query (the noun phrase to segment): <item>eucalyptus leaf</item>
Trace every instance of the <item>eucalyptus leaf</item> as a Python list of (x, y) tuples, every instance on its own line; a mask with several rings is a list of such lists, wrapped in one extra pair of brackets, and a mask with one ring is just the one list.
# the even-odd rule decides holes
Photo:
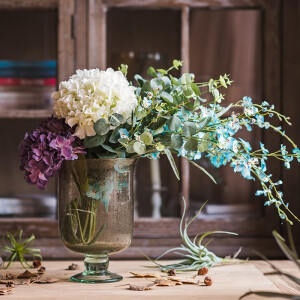
[(163, 88), (163, 86), (161, 80), (157, 78), (153, 78), (150, 82), (150, 85), (152, 89), (158, 91), (158, 90), (162, 90)]
[(140, 137), (144, 144), (147, 145), (151, 145), (153, 141), (153, 137), (151, 133), (149, 132), (144, 132)]
[(151, 84), (150, 86), (150, 81), (145, 81), (142, 87), (142, 92), (146, 93), (147, 92), (152, 91)]
[(187, 141), (186, 142), (184, 146), (184, 149), (187, 151), (196, 151), (197, 149), (198, 144), (198, 140), (195, 138), (191, 138)]
[(190, 85), (192, 82), (193, 81), (191, 75), (188, 73), (184, 73), (181, 77), (181, 83), (184, 85)]
[(183, 92), (186, 97), (191, 98), (195, 94), (193, 90), (190, 86), (184, 86), (183, 88)]
[(166, 70), (162, 69), (156, 69), (156, 71), (164, 75), (168, 74), (168, 72)]
[(175, 161), (169, 149), (165, 147), (164, 152), (166, 155), (169, 161), (174, 173), (178, 180), (180, 180), (179, 172), (176, 165)]
[(100, 158), (116, 158), (117, 156), (117, 154), (115, 153), (97, 153), (97, 157)]
[(147, 71), (147, 74), (152, 77), (157, 77), (157, 74), (154, 68), (153, 67), (149, 67)]
[(137, 154), (141, 155), (145, 153), (146, 152), (146, 148), (144, 144), (138, 141), (135, 141), (133, 145), (133, 149)]
[(161, 79), (163, 82), (165, 86), (165, 87), (169, 87), (171, 85), (171, 81), (167, 76), (163, 76)]
[(198, 128), (195, 123), (191, 122), (186, 122), (183, 127), (183, 133), (185, 137), (189, 137), (193, 135), (197, 132)]
[(179, 80), (171, 75), (168, 76), (171, 78), (171, 83), (176, 86), (180, 85), (179, 84)]
[(102, 118), (98, 120), (97, 120), (95, 124), (94, 125), (94, 129), (97, 134), (101, 136), (106, 134), (110, 129), (110, 126), (106, 120), (107, 119)]
[(181, 125), (181, 122), (179, 118), (175, 115), (174, 115), (169, 119), (168, 124), (168, 126), (170, 131), (178, 131)]
[(171, 137), (171, 146), (175, 149), (180, 149), (182, 147), (183, 143), (183, 138), (179, 135), (172, 134)]
[(160, 117), (157, 121), (152, 123), (149, 127), (151, 130), (156, 130), (165, 124), (168, 121), (164, 118)]
[(104, 135), (96, 135), (94, 136), (86, 136), (84, 140), (84, 146), (87, 148), (91, 148), (96, 147), (101, 145), (105, 142), (106, 136)]
[(123, 123), (124, 119), (123, 115), (115, 113), (111, 115), (109, 119), (110, 124), (113, 126), (118, 126)]
[(161, 98), (166, 102), (169, 104), (173, 104), (174, 100), (172, 96), (168, 93), (164, 91), (161, 93)]
[(117, 153), (116, 152), (111, 146), (104, 144), (100, 145), (106, 150), (113, 153)]
[(143, 86), (146, 80), (141, 77), (140, 75), (136, 74), (134, 77), (134, 78), (140, 86), (141, 88)]
[(193, 83), (191, 83), (191, 87), (195, 94), (198, 96), (201, 94), (200, 90), (197, 84)]
[(118, 141), (120, 137), (120, 135), (119, 128), (116, 128), (112, 133), (109, 139), (109, 142), (112, 143), (118, 143)]

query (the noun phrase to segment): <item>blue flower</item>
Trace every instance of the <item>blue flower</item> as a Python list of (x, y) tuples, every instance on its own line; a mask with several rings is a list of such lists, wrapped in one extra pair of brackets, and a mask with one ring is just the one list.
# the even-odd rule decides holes
[(267, 155), (269, 152), (269, 150), (265, 148), (263, 143), (261, 142), (260, 141), (260, 145), (263, 155), (264, 153), (263, 157)]
[(121, 139), (122, 138), (129, 138), (129, 131), (128, 133), (127, 129), (121, 128), (119, 131)]
[(264, 173), (267, 169), (266, 166), (265, 159), (261, 159), (261, 169)]
[(243, 105), (246, 106), (252, 105), (252, 99), (249, 97), (245, 96), (244, 98), (243, 96)]
[(240, 140), (242, 144), (244, 149), (248, 152), (252, 150), (252, 148), (249, 143), (250, 142), (247, 142), (241, 138), (238, 139)]
[(255, 116), (257, 121), (257, 125), (261, 128), (264, 128), (265, 126), (264, 120), (264, 116), (260, 115), (257, 115)]
[(300, 152), (299, 148), (295, 148), (291, 151), (295, 154), (296, 154), (296, 159), (297, 157), (298, 162), (300, 162)]
[(142, 102), (141, 101), (141, 106), (146, 109), (149, 109), (147, 108), (151, 107), (152, 103), (152, 101), (147, 99), (148, 98), (144, 98)]
[(269, 106), (271, 105), (267, 102), (267, 101), (263, 101), (262, 104), (262, 106), (266, 106), (264, 107)]

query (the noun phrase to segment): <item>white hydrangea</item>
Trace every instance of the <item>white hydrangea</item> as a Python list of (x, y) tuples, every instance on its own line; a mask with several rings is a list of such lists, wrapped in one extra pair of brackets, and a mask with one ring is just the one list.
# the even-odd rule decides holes
[(108, 120), (113, 113), (117, 113), (123, 115), (126, 120), (130, 117), (132, 112), (137, 107), (137, 100), (134, 93), (135, 87), (129, 85), (128, 81), (124, 76), (122, 72), (108, 68), (105, 72), (98, 69), (84, 70), (77, 70), (75, 75), (71, 76), (69, 80), (61, 82), (59, 86), (59, 91), (53, 93), (52, 97), (54, 101), (54, 113), (59, 118), (65, 118), (67, 124), (71, 127), (77, 124), (74, 135), (82, 139), (88, 136), (92, 136), (96, 134), (93, 128), (94, 123), (101, 118)]

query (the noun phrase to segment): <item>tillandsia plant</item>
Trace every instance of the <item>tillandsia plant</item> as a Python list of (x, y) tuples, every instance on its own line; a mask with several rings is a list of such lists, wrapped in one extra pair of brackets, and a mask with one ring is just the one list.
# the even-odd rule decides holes
[[(225, 263), (234, 260), (218, 257), (212, 252), (207, 249), (207, 247), (212, 240), (211, 238), (205, 245), (202, 245), (203, 239), (207, 237), (212, 234), (226, 234), (237, 235), (236, 233), (224, 231), (213, 231), (207, 232), (203, 234), (198, 234), (192, 241), (188, 234), (188, 228), (197, 217), (202, 210), (205, 204), (203, 204), (199, 211), (195, 215), (192, 219), (186, 222), (186, 203), (183, 197), (184, 208), (182, 217), (180, 223), (180, 234), (182, 239), (182, 243), (180, 247), (173, 248), (167, 251), (161, 255), (155, 260), (153, 260), (147, 256), (145, 256), (164, 272), (166, 272), (172, 269), (179, 271), (197, 271), (202, 268), (210, 268), (216, 264)], [(185, 258), (181, 261), (176, 263), (165, 265), (158, 263), (158, 260), (162, 258), (167, 254), (172, 252)]]
[(0, 252), (4, 252), (9, 254), (8, 257), (3, 265), (7, 270), (10, 266), (13, 261), (19, 261), (24, 268), (30, 268), (31, 266), (26, 260), (24, 256), (31, 256), (33, 261), (36, 257), (42, 260), (41, 252), (40, 254), (40, 249), (34, 248), (31, 247), (35, 239), (35, 237), (33, 234), (28, 238), (22, 241), (22, 236), (23, 232), (21, 229), (16, 239), (12, 233), (7, 233), (3, 236), (2, 240), (3, 246), (0, 250)]
[[(184, 73), (179, 79), (170, 74), (174, 69), (178, 70), (182, 65), (182, 61), (174, 60), (173, 65), (168, 70), (149, 67), (147, 72), (150, 78), (146, 80), (139, 75), (134, 76), (136, 87), (126, 79), (127, 67), (123, 64), (118, 72), (108, 68), (105, 72), (97, 69), (87, 70), (79, 70), (67, 81), (61, 82), (58, 91), (53, 93), (54, 107), (54, 116), (42, 124), (34, 131), (26, 135), (20, 146), (19, 151), (26, 180), (42, 189), (46, 188), (49, 178), (56, 175), (64, 160), (99, 158), (135, 158), (144, 157), (155, 160), (165, 153), (178, 179), (179, 175), (173, 155), (184, 157), (193, 165), (201, 170), (215, 182), (214, 178), (202, 167), (193, 161), (208, 157), (213, 166), (218, 167), (228, 164), (246, 179), (259, 181), (262, 187), (255, 194), (267, 196), (266, 206), (274, 205), (282, 219), (292, 223), (293, 218), (300, 221), (284, 201), (282, 192), (278, 189), (278, 185), (283, 184), (281, 180), (273, 181), (271, 175), (267, 173), (266, 161), (271, 157), (284, 162), (288, 169), (291, 161), (295, 158), (300, 162), (300, 150), (280, 127), (276, 127), (269, 122), (274, 116), (290, 125), (289, 118), (274, 110), (274, 106), (265, 101), (260, 104), (252, 103), (251, 98), (247, 97), (227, 106), (221, 106), (224, 96), (220, 89), (225, 89), (233, 83), (226, 74), (216, 79), (211, 79), (207, 82), (195, 82), (193, 73)], [(104, 191), (87, 177), (83, 185), (77, 185), (82, 199), (74, 199), (69, 208), (75, 228), (75, 237), (90, 243), (97, 233), (83, 229), (93, 227), (93, 221), (86, 226), (82, 219), (94, 217), (99, 202), (107, 210), (109, 206), (107, 199), (101, 196)], [(236, 136), (243, 127), (251, 132), (253, 126), (274, 130), (282, 136), (291, 146), (282, 145), (277, 151), (271, 152), (260, 142), (260, 148), (254, 150), (248, 142)], [(79, 177), (76, 173), (73, 178), (78, 181)], [(81, 232), (89, 234), (84, 238)], [(241, 112), (235, 113), (234, 108)]]
[[(272, 262), (268, 261), (266, 257), (260, 254), (261, 257), (269, 264), (273, 271), (265, 274), (266, 275), (278, 275), (283, 276), (289, 279), (293, 283), (293, 287), (297, 290), (296, 294), (290, 294), (280, 293), (268, 291), (251, 291), (247, 293), (240, 297), (240, 299), (246, 298), (247, 296), (254, 295), (263, 296), (261, 297), (279, 298), (299, 300), (300, 298), (300, 278), (288, 273), (286, 273), (277, 268)], [(273, 235), (277, 243), (287, 258), (295, 264), (299, 270), (299, 276), (300, 274), (300, 264), (298, 254), (294, 242), (292, 235), (290, 226), (288, 224), (289, 242), (290, 246), (287, 245), (285, 240), (277, 231), (273, 231)]]

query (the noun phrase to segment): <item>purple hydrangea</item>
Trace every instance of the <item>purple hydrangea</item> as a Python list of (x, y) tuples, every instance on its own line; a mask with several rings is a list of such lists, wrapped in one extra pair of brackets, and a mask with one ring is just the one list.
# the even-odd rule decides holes
[(50, 177), (56, 176), (64, 160), (73, 160), (78, 158), (77, 154), (85, 154), (84, 148), (80, 139), (74, 136), (73, 137), (74, 130), (66, 124), (63, 119), (59, 119), (52, 117), (41, 123), (35, 130), (30, 133), (26, 133), (24, 138), (19, 145), (19, 156), (21, 160), (21, 164), (20, 169), (25, 171), (25, 180), (30, 184), (37, 185), (42, 190), (44, 190), (48, 183)]

